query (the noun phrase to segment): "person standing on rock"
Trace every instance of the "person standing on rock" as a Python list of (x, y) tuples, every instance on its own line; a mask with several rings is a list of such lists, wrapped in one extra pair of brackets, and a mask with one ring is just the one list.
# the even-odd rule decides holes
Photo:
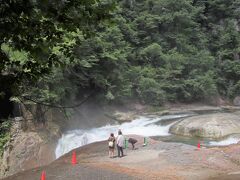
[(109, 153), (109, 157), (112, 158), (114, 157), (115, 141), (115, 138), (113, 133), (111, 133), (109, 138), (108, 139)]
[(121, 131), (118, 131), (118, 134), (116, 142), (117, 143), (118, 157), (123, 157), (124, 156), (123, 152), (124, 140), (124, 136), (123, 136)]

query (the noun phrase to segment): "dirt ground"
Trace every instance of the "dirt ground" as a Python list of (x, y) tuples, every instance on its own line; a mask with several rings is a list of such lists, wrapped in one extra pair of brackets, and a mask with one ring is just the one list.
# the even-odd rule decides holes
[(219, 148), (204, 148), (198, 149), (197, 147), (178, 143), (169, 143), (151, 140), (150, 139), (147, 146), (143, 146), (143, 137), (135, 136), (138, 140), (135, 151), (131, 149), (131, 145), (128, 149), (124, 149), (125, 156), (121, 158), (115, 157), (110, 159), (108, 156), (107, 142), (98, 142), (76, 149), (77, 157), (77, 165), (71, 165), (72, 152), (69, 153), (47, 166), (26, 171), (19, 173), (4, 179), (5, 180), (27, 180), (40, 179), (42, 170), (46, 170), (46, 180), (77, 180), (81, 179), (88, 180), (95, 179), (99, 180), (106, 179), (127, 179), (166, 180), (190, 180), (194, 179), (198, 180), (209, 179), (215, 180), (216, 179), (228, 180), (233, 179), (240, 179), (240, 145), (235, 145)]

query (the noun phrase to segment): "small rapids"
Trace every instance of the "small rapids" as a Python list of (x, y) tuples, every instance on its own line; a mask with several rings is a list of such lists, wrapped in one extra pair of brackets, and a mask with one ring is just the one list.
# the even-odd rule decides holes
[[(169, 115), (158, 117), (141, 117), (130, 122), (126, 122), (122, 124), (117, 124), (111, 125), (109, 124), (105, 126), (96, 128), (88, 129), (80, 129), (69, 131), (62, 135), (63, 136), (59, 139), (57, 147), (55, 153), (57, 158), (70, 151), (78, 147), (94, 142), (105, 140), (108, 138), (110, 133), (114, 133), (116, 136), (117, 134), (118, 129), (121, 129), (124, 134), (134, 134), (144, 136), (166, 136), (170, 135), (169, 132), (169, 128), (180, 118), (191, 116), (188, 114), (182, 114), (180, 115)], [(162, 125), (158, 123), (161, 121), (164, 120), (174, 120), (172, 119), (176, 119), (176, 121), (166, 125)]]
[(210, 146), (226, 146), (232, 144), (236, 144), (240, 141), (240, 137), (231, 137), (231, 136), (223, 140), (219, 141), (211, 141), (207, 144)]

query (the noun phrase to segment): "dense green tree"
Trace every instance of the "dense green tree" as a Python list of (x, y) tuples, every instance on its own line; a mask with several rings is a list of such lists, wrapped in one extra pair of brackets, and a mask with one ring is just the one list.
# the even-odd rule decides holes
[(231, 0), (227, 1), (219, 0), (214, 0), (212, 1), (208, 1), (203, 5), (204, 12), (202, 15), (201, 24), (208, 40), (208, 48), (211, 52), (215, 58), (215, 63), (217, 75), (217, 82), (218, 90), (220, 94), (227, 97), (232, 98), (239, 94), (239, 91), (236, 90), (238, 86), (238, 82), (240, 78), (239, 72), (240, 50), (240, 36), (239, 25), (240, 13), (239, 9), (240, 5), (240, 0)]
[[(10, 113), (11, 109), (12, 103), (8, 102), (11, 96), (32, 97), (40, 102), (45, 101), (48, 103), (58, 101), (67, 94), (66, 91), (67, 86), (55, 86), (59, 82), (56, 78), (63, 77), (64, 73), (61, 68), (65, 67), (72, 63), (74, 59), (72, 54), (75, 44), (79, 44), (81, 40), (94, 34), (94, 30), (102, 21), (110, 19), (111, 15), (111, 11), (115, 8), (115, 3), (110, 0), (73, 0), (69, 1), (53, 0), (1, 0), (0, 3), (0, 89), (0, 108), (7, 112), (0, 113), (0, 118), (5, 117)], [(53, 78), (57, 81), (49, 81), (50, 78)], [(59, 87), (59, 90), (50, 87)], [(8, 110), (2, 107), (9, 106)]]
[[(81, 0), (61, 1), (57, 0), (50, 1), (40, 0), (35, 1), (31, 0), (8, 0), (0, 2), (0, 11), (1, 15), (0, 20), (0, 59), (0, 80), (4, 79), (7, 76), (13, 79), (13, 82), (19, 83), (24, 79), (31, 80), (35, 80), (44, 74), (49, 73), (52, 69), (54, 67), (67, 64), (66, 62), (60, 60), (54, 51), (54, 47), (60, 47), (65, 56), (69, 57), (71, 53), (72, 45), (64, 42), (64, 37), (66, 33), (75, 32), (82, 32), (82, 34), (86, 36), (90, 34), (92, 29), (101, 21), (110, 17), (110, 11), (115, 5), (109, 1), (99, 1), (91, 0), (87, 1)], [(24, 59), (9, 55), (8, 51), (6, 51), (6, 46), (12, 51), (16, 51), (25, 55)], [(12, 84), (4, 84), (5, 87), (8, 86), (12, 87)], [(75, 40), (77, 43), (78, 39)]]
[[(96, 29), (96, 36), (86, 40), (83, 39), (82, 34), (77, 33), (76, 36), (81, 39), (81, 43), (75, 43), (71, 55), (74, 60), (74, 64), (68, 68), (66, 80), (74, 80), (78, 85), (77, 89), (87, 88), (88, 89), (98, 89), (100, 93), (108, 100), (119, 100), (126, 97), (136, 97), (149, 104), (158, 105), (168, 101), (185, 101), (208, 100), (216, 96), (221, 95), (232, 98), (238, 94), (239, 68), (239, 32), (237, 24), (238, 20), (238, 1), (234, 0), (227, 2), (219, 0), (209, 2), (207, 1), (197, 1), (185, 0), (181, 1), (173, 0), (149, 0), (147, 1), (126, 0), (120, 1), (113, 15), (114, 24), (110, 27), (100, 26)], [(225, 12), (225, 7), (230, 12)]]
[[(127, 98), (139, 98), (142, 102), (154, 105), (160, 105), (168, 101), (177, 101), (186, 102), (208, 100), (217, 96), (222, 96), (226, 98), (233, 98), (239, 94), (240, 90), (240, 51), (239, 10), (240, 0), (214, 0), (210, 1), (196, 0), (118, 0), (114, 10), (111, 14), (111, 26), (98, 22), (109, 17), (109, 12), (114, 5), (109, 1), (60, 1), (28, 1), (25, 7), (22, 1), (13, 1), (3, 4), (1, 11), (6, 14), (1, 20), (1, 25), (6, 25), (0, 33), (1, 43), (2, 72), (0, 80), (7, 84), (19, 79), (22, 96), (32, 98), (40, 102), (45, 102), (49, 104), (63, 103), (65, 99), (76, 96), (84, 91), (88, 92), (93, 90), (97, 91), (102, 100), (117, 101)], [(28, 83), (34, 78), (38, 80), (33, 83)], [(2, 78), (4, 73), (8, 75), (7, 79)], [(96, 36), (89, 36), (92, 32)], [(13, 28), (9, 28), (11, 24)]]

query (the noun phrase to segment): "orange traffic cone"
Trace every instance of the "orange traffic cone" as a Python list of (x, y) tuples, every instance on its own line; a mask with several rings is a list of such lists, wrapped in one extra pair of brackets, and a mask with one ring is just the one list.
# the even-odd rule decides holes
[(76, 155), (76, 151), (73, 151), (72, 156), (72, 165), (76, 165), (77, 164)]
[(41, 178), (41, 180), (46, 180), (46, 172), (44, 171), (42, 171)]
[(200, 140), (197, 145), (198, 150), (200, 150), (201, 145), (200, 144)]

